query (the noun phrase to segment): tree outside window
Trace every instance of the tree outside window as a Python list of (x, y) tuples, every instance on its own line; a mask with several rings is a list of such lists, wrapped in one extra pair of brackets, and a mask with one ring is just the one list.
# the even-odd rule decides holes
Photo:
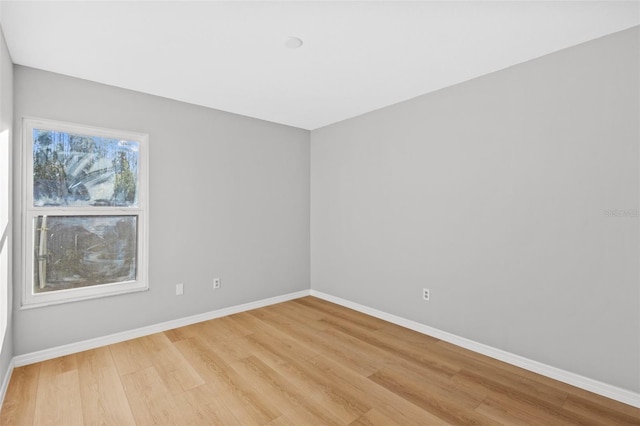
[(35, 119), (24, 119), (24, 132), (27, 192), (25, 199), (27, 215), (25, 235), (32, 235), (25, 253), (28, 282), (25, 286), (23, 307), (37, 306), (146, 289), (146, 210), (147, 206), (146, 173), (146, 135)]

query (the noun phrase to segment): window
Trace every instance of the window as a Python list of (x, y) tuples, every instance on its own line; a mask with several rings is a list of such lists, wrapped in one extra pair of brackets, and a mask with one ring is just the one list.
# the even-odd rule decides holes
[(11, 169), (10, 165), (11, 153), (11, 146), (9, 134), (9, 129), (0, 132), (0, 349), (5, 335), (8, 320), (9, 302), (9, 285), (11, 281), (10, 260), (9, 253), (11, 249), (11, 242), (10, 237), (12, 225), (10, 219), (11, 197)]
[(25, 239), (25, 281), (22, 307), (33, 307), (148, 289), (146, 277), (147, 235), (147, 135), (37, 119), (25, 118), (23, 122), (25, 205), (24, 235)]

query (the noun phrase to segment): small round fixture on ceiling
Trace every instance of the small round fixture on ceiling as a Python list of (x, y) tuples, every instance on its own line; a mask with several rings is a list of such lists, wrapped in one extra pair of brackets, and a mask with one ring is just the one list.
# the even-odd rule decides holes
[(303, 40), (297, 37), (291, 36), (285, 41), (285, 45), (287, 48), (296, 49), (302, 46), (303, 44)]

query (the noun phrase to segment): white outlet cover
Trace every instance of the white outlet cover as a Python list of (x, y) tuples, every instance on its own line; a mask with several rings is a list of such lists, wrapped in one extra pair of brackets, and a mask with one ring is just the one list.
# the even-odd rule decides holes
[(430, 300), (430, 291), (429, 289), (423, 288), (423, 300), (428, 301)]
[(183, 295), (184, 289), (184, 285), (181, 283), (177, 284), (176, 285), (176, 295)]

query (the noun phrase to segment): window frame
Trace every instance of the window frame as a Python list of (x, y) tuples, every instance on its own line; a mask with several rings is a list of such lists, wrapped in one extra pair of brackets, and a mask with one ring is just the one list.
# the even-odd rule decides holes
[(11, 283), (12, 285), (12, 263), (13, 255), (12, 251), (13, 243), (12, 235), (13, 219), (13, 193), (12, 189), (13, 181), (13, 166), (12, 161), (13, 157), (12, 132), (10, 128), (0, 131), (0, 165), (2, 168), (0, 171), (0, 187), (2, 195), (0, 195), (0, 347), (2, 347), (9, 322), (9, 315), (11, 310), (11, 306), (10, 302), (12, 294)]
[[(23, 239), (23, 277), (21, 309), (33, 308), (148, 290), (148, 134), (99, 127), (31, 117), (22, 117), (22, 161), (23, 175), (21, 192), (23, 203), (22, 225)], [(33, 153), (33, 129), (48, 130), (83, 135), (134, 141), (139, 143), (137, 195), (137, 207), (107, 206), (34, 206)], [(39, 216), (137, 216), (136, 273), (136, 280), (114, 283), (110, 283), (38, 293), (34, 292), (34, 278), (35, 222)]]

